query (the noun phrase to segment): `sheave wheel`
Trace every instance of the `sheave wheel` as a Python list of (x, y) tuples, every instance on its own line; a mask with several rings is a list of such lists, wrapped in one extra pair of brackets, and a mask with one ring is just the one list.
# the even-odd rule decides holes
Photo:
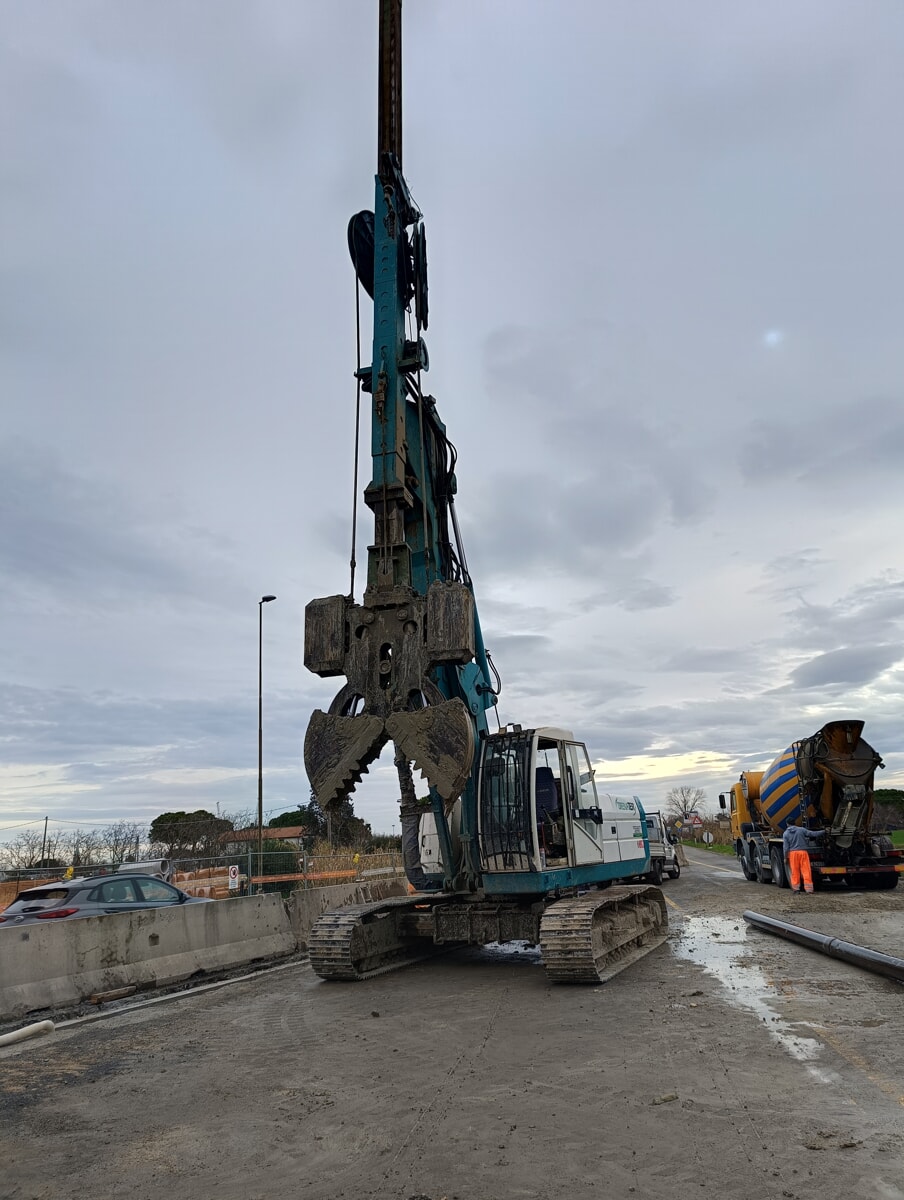
[(772, 878), (775, 885), (781, 888), (786, 888), (789, 886), (786, 874), (783, 853), (777, 846), (770, 849), (770, 859), (772, 870)]

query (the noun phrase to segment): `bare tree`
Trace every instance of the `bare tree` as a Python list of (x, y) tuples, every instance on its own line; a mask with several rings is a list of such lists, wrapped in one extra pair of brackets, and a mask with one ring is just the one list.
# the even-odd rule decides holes
[(77, 829), (63, 836), (62, 843), (69, 861), (74, 867), (82, 867), (89, 866), (103, 857), (103, 840), (100, 833), (96, 830), (87, 830)]
[(121, 820), (104, 828), (101, 836), (105, 853), (113, 864), (117, 865), (128, 859), (137, 860), (140, 856), (140, 849), (144, 833), (144, 828), (135, 822)]
[(43, 867), (53, 867), (67, 864), (67, 858), (64, 843), (64, 836), (61, 831), (48, 829), (45, 840), (43, 857), (39, 865)]
[(9, 869), (29, 869), (37, 866), (41, 859), (41, 851), (43, 840), (42, 833), (35, 831), (28, 830), (19, 834), (10, 842), (0, 847), (3, 865)]
[(686, 821), (695, 814), (699, 813), (706, 796), (705, 790), (687, 785), (679, 785), (671, 789), (666, 795), (666, 810), (668, 814)]
[(257, 827), (257, 815), (256, 810), (248, 808), (234, 811), (235, 812), (224, 812), (222, 815), (224, 820), (230, 821), (234, 830), (241, 830)]

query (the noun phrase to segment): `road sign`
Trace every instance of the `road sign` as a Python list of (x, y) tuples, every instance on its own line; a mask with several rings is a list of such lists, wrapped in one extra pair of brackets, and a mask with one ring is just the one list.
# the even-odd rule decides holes
[(228, 869), (228, 885), (230, 890), (237, 890), (239, 887), (239, 867), (235, 864), (231, 864)]
[(702, 835), (702, 839), (704, 843), (708, 844), (712, 844), (714, 840), (714, 835), (709, 831), (705, 831)]
[(692, 819), (692, 824), (696, 827), (703, 825), (703, 820), (695, 813)]

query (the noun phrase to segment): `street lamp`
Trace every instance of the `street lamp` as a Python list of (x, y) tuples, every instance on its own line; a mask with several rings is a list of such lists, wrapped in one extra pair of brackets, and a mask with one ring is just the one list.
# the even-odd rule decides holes
[(258, 876), (259, 880), (258, 889), (259, 893), (263, 891), (262, 872), (263, 835), (262, 829), (263, 819), (263, 780), (262, 729), (262, 619), (263, 605), (276, 599), (275, 595), (263, 595), (259, 602), (259, 682), (258, 707), (259, 711), (258, 732)]

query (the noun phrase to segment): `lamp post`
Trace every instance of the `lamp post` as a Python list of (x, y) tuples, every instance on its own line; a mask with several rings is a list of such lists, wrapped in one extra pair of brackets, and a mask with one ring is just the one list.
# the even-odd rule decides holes
[(260, 881), (258, 885), (258, 893), (263, 892), (262, 871), (263, 836), (262, 828), (263, 820), (263, 756), (262, 749), (263, 745), (262, 734), (262, 619), (263, 605), (276, 599), (275, 595), (263, 595), (259, 602), (259, 659), (258, 724), (258, 877)]

